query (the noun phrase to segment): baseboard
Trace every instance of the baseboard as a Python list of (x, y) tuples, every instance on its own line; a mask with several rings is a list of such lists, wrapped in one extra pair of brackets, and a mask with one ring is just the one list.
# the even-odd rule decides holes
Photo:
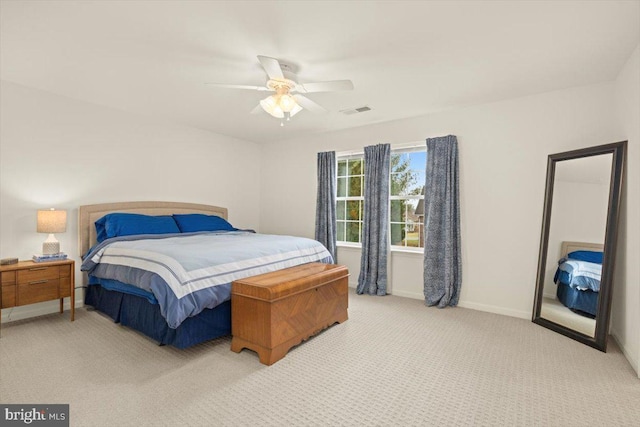
[[(459, 301), (458, 306), (475, 310), (519, 318), (526, 319), (531, 319), (531, 313), (523, 311), (478, 303)], [(393, 291), (392, 294), (396, 296), (404, 297), (413, 299), (424, 300), (424, 295), (421, 293), (402, 291)]]
[(613, 338), (618, 346), (622, 351), (624, 355), (640, 379), (640, 373), (639, 368), (638, 361), (628, 350), (623, 344), (615, 330), (610, 330), (610, 334)]
[(417, 293), (404, 291), (398, 291), (400, 290), (396, 291), (393, 291), (391, 294), (395, 296), (398, 296), (407, 298), (423, 300), (425, 296), (421, 293)]
[[(512, 317), (527, 319), (531, 319), (531, 313), (500, 307), (470, 302), (459, 301), (458, 306), (460, 307), (472, 309), (480, 311), (504, 315)], [(424, 295), (420, 293), (401, 291), (393, 291), (392, 294), (397, 296), (415, 299), (424, 300)]]
[[(59, 303), (58, 299), (53, 301), (49, 301), (23, 306), (2, 309), (2, 315), (0, 319), (1, 323), (7, 323), (24, 319), (56, 313), (59, 313)], [(63, 308), (66, 313), (70, 309), (70, 300), (67, 298), (64, 303)], [(76, 299), (76, 309), (83, 306), (82, 300)]]
[[(413, 299), (423, 300), (424, 299), (424, 295), (420, 293), (418, 293), (403, 291), (391, 290), (393, 291), (388, 294), (391, 295), (408, 298)], [(357, 288), (357, 282), (355, 283), (349, 283), (349, 287), (353, 288)]]
[(531, 313), (527, 311), (523, 311), (506, 308), (478, 303), (460, 301), (458, 306), (486, 312), (514, 317), (524, 319), (531, 319)]

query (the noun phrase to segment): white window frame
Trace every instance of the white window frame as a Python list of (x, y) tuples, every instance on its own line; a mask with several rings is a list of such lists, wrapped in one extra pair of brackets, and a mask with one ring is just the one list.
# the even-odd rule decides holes
[[(415, 200), (417, 201), (424, 200), (424, 195), (405, 195), (407, 196), (395, 195), (396, 196), (390, 194), (389, 213), (389, 237), (390, 247), (392, 251), (418, 252), (423, 253), (423, 247), (406, 246), (406, 239), (405, 241), (405, 245), (395, 245), (391, 244), (391, 229), (393, 224), (409, 224), (406, 217), (409, 212), (405, 211), (405, 221), (401, 222), (395, 221), (391, 221), (391, 202), (394, 200)], [(417, 146), (416, 145), (400, 148), (392, 148), (391, 155), (418, 152), (426, 152), (426, 144), (422, 144)], [(390, 180), (390, 186), (391, 184), (391, 178)], [(423, 223), (420, 223), (423, 227)]]
[[(413, 143), (394, 145), (391, 148), (391, 154), (399, 154), (415, 152), (426, 152), (426, 144), (422, 142), (417, 143)], [(391, 200), (423, 200), (425, 195), (397, 196), (389, 195), (389, 221), (388, 234), (389, 242), (391, 242), (391, 224), (405, 224), (408, 222), (391, 222)], [(336, 153), (336, 170), (338, 170), (338, 162), (345, 160), (362, 159), (364, 163), (364, 151), (351, 151)], [(423, 253), (424, 247), (417, 247), (394, 245), (390, 245), (390, 251), (404, 252)], [(348, 242), (337, 240), (337, 246), (346, 247), (353, 247), (362, 248), (361, 242)], [(364, 194), (360, 197), (347, 196), (336, 198), (336, 202), (343, 201), (358, 200), (364, 202)], [(359, 234), (362, 235), (362, 227), (363, 221), (360, 220)], [(345, 222), (356, 222), (344, 219), (338, 221)], [(389, 179), (389, 185), (391, 185), (391, 179)]]
[[(345, 211), (345, 219), (339, 220), (336, 221), (345, 223), (345, 234), (346, 232), (346, 227), (348, 223), (358, 223), (360, 241), (358, 242), (338, 241), (340, 246), (362, 247), (361, 246), (362, 227), (363, 223), (362, 217), (358, 220), (348, 220)], [(357, 160), (361, 160), (364, 166), (364, 153), (361, 154), (336, 156), (336, 171), (340, 171), (338, 165), (340, 161)], [(336, 197), (336, 210), (338, 202), (344, 201), (346, 206), (349, 201), (359, 201), (364, 204), (364, 194), (361, 196), (352, 196)], [(364, 172), (360, 175), (352, 175), (355, 176), (361, 176), (362, 183), (361, 185), (364, 192)], [(346, 190), (348, 195), (349, 185), (348, 187), (349, 180), (347, 178), (347, 183)], [(337, 175), (338, 179), (341, 176)]]

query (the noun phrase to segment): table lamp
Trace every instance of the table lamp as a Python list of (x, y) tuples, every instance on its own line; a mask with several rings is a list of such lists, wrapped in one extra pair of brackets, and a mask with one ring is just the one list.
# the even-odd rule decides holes
[(49, 210), (38, 210), (37, 215), (37, 232), (42, 233), (49, 233), (49, 235), (43, 243), (42, 252), (45, 255), (56, 254), (60, 252), (60, 246), (59, 241), (55, 238), (54, 233), (66, 232), (66, 222), (67, 212), (64, 210), (54, 210), (53, 208)]

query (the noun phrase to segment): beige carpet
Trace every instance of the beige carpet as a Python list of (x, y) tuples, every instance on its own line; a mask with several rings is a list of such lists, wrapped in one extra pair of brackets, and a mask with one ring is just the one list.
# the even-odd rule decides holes
[(350, 294), (350, 319), (293, 349), (286, 357), (269, 368), (260, 364), (256, 354), (245, 349), (240, 355), (230, 351), (228, 337), (183, 350), (160, 346), (135, 332), (115, 324), (96, 312), (77, 310), (75, 323), (68, 322), (68, 313), (3, 324), (0, 342), (0, 402), (5, 403), (70, 403), (71, 426), (165, 426), (272, 425), (315, 426), (404, 425), (567, 426), (637, 426), (640, 422), (640, 381), (613, 341), (605, 354), (527, 321), (460, 308), (443, 309), (425, 307), (421, 301), (390, 296), (375, 297)]

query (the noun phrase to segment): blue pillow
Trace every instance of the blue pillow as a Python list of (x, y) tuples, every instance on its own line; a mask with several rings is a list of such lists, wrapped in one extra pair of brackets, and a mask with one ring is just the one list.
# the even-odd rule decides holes
[(189, 232), (210, 231), (233, 231), (238, 230), (231, 225), (231, 224), (221, 217), (213, 215), (195, 214), (174, 214), (173, 217), (181, 232), (185, 233)]
[(603, 252), (589, 251), (575, 251), (568, 254), (567, 257), (571, 259), (593, 263), (602, 264), (603, 258)]
[(157, 234), (180, 233), (178, 226), (171, 216), (152, 216), (139, 214), (125, 213), (113, 213), (106, 215), (95, 222), (98, 243), (110, 238), (122, 236), (145, 234)]

